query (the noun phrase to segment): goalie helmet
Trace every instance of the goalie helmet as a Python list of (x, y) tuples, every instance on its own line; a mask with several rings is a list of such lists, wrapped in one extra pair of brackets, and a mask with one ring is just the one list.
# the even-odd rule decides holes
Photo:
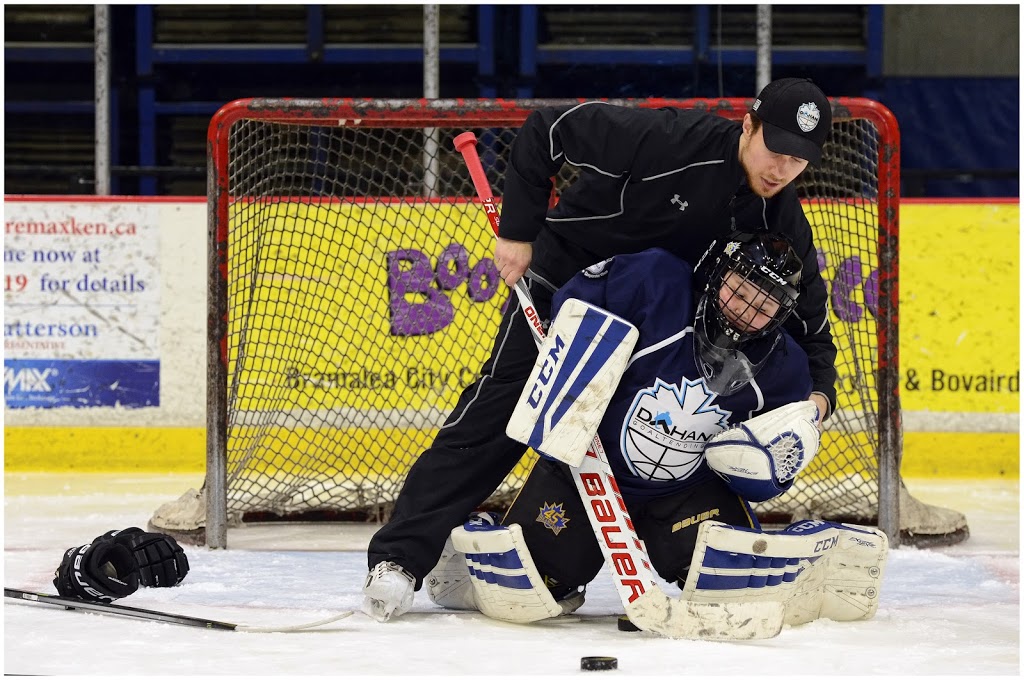
[(709, 388), (722, 395), (732, 394), (749, 382), (759, 371), (781, 337), (777, 330), (795, 308), (803, 264), (788, 241), (777, 235), (766, 233), (755, 234), (735, 232), (722, 241), (713, 242), (698, 264), (695, 277), (700, 297), (694, 322), (696, 363)]

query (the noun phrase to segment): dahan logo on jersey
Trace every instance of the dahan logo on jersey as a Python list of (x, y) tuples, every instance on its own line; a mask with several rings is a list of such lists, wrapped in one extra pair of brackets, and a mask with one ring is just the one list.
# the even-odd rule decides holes
[(717, 395), (706, 387), (702, 379), (691, 381), (684, 379), (679, 387), (657, 379), (653, 387), (638, 392), (623, 424), (620, 441), (622, 453), (632, 472), (640, 478), (656, 481), (682, 480), (692, 475), (702, 461), (705, 444), (714, 435), (726, 429), (731, 412), (720, 408), (713, 402)]

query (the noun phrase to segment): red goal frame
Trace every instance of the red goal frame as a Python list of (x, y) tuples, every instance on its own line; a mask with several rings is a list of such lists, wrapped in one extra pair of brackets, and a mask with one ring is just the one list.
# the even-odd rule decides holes
[[(207, 396), (206, 543), (211, 547), (226, 547), (226, 468), (228, 400), (227, 386), (228, 258), (228, 213), (231, 200), (228, 171), (230, 130), (240, 120), (336, 126), (406, 128), (461, 127), (468, 129), (494, 127), (518, 127), (532, 110), (547, 106), (570, 105), (591, 100), (579, 99), (544, 100), (474, 99), (323, 99), (255, 98), (232, 101), (214, 114), (208, 129), (208, 266), (209, 270)], [(893, 547), (899, 544), (900, 463), (902, 456), (902, 423), (899, 396), (898, 312), (900, 165), (900, 135), (895, 116), (884, 106), (867, 98), (830, 98), (834, 122), (849, 119), (866, 119), (879, 131), (877, 174), (879, 294), (877, 320), (877, 352), (879, 502), (878, 523)], [(609, 103), (648, 108), (672, 107), (701, 110), (738, 120), (748, 111), (753, 99), (607, 99)]]

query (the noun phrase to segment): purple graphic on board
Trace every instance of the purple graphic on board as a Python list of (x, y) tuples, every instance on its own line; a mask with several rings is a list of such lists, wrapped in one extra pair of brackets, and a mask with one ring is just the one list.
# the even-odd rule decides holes
[[(414, 247), (387, 252), (388, 286), (390, 300), (391, 334), (397, 336), (427, 335), (443, 330), (454, 320), (455, 308), (449, 296), (458, 293), (458, 288), (465, 283), (465, 294), (475, 303), (489, 302), (500, 288), (501, 278), (493, 259), (485, 257), (471, 265), (469, 251), (463, 244), (452, 243), (438, 255), (436, 265), (432, 265), (430, 256)], [(865, 311), (873, 317), (877, 317), (879, 289), (879, 271), (872, 268), (865, 277), (865, 266), (860, 257), (855, 255), (838, 261), (831, 278), (830, 297), (832, 311), (841, 322), (856, 323), (864, 317)], [(818, 249), (817, 262), (820, 270), (828, 276), (829, 256)]]
[(387, 252), (388, 282), (392, 335), (407, 336), (432, 334), (448, 326), (454, 319), (455, 309), (448, 296), (465, 282), (467, 296), (475, 303), (488, 302), (499, 289), (500, 275), (492, 259), (483, 258), (471, 266), (468, 251), (462, 244), (454, 243), (446, 248), (437, 259), (437, 266), (432, 268), (430, 257), (422, 251), (410, 248)]
[[(864, 273), (865, 267), (859, 256), (854, 255), (839, 261), (832, 278), (830, 298), (833, 313), (839, 320), (850, 323), (855, 323), (861, 320), (866, 310), (873, 318), (877, 317), (879, 294), (879, 269), (872, 269), (865, 278)], [(818, 249), (817, 257), (819, 269), (827, 275), (828, 257)], [(862, 290), (864, 304), (858, 303), (856, 293), (858, 288)]]

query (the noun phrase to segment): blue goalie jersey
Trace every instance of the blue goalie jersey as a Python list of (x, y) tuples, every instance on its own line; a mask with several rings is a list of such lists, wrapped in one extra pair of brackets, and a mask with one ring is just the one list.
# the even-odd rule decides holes
[(564, 300), (574, 297), (598, 306), (632, 323), (639, 331), (639, 340), (597, 432), (625, 497), (657, 497), (671, 494), (719, 477), (705, 464), (703, 452), (707, 440), (727, 427), (783, 405), (808, 398), (813, 388), (806, 354), (786, 332), (772, 350), (773, 337), (746, 344), (743, 351), (753, 354), (771, 351), (771, 355), (752, 381), (732, 395), (722, 396), (710, 390), (697, 368), (693, 329), (697, 299), (693, 290), (693, 269), (688, 263), (661, 249), (650, 249), (640, 253), (617, 256), (592, 266), (574, 276), (553, 297), (552, 315), (556, 315)]

